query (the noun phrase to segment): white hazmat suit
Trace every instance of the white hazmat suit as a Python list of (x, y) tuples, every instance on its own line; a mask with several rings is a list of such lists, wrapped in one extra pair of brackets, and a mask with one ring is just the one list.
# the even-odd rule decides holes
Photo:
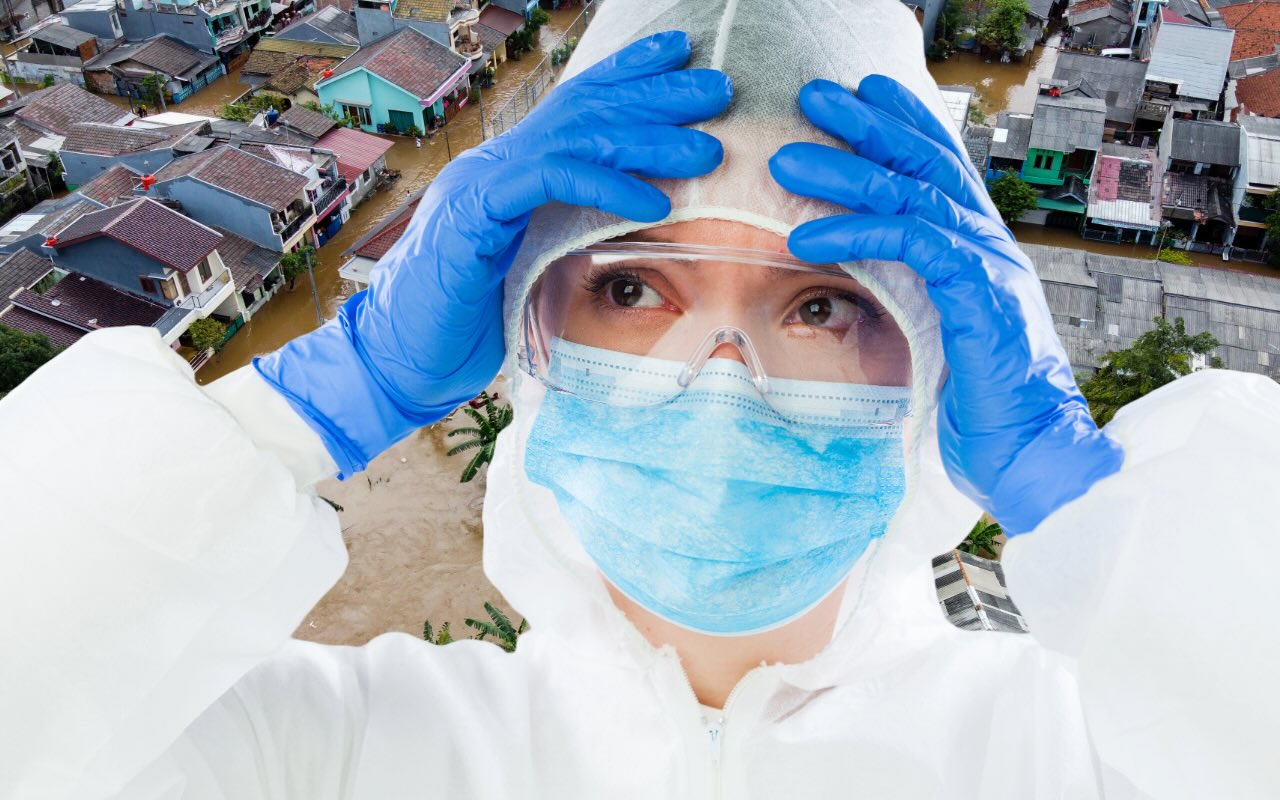
[[(1031, 635), (966, 632), (950, 626), (937, 605), (929, 558), (954, 546), (979, 514), (945, 477), (930, 419), (943, 369), (935, 316), (913, 274), (897, 264), (864, 275), (895, 312), (912, 345), (918, 427), (910, 440), (907, 496), (888, 532), (856, 565), (831, 645), (806, 664), (760, 666), (738, 684), (718, 721), (706, 721), (673, 649), (652, 647), (613, 606), (593, 565), (559, 515), (552, 494), (524, 477), (524, 447), (544, 389), (534, 380), (516, 378), (515, 417), (490, 468), (484, 515), (486, 574), (533, 626), (513, 654), (474, 640), (438, 647), (403, 634), (386, 634), (359, 648), (293, 642), (289, 633), (340, 575), (346, 560), (336, 515), (310, 488), (336, 469), (317, 435), (248, 367), (204, 389), (150, 329), (114, 329), (89, 335), (0, 402), (0, 536), (0, 798), (182, 800), (458, 798), (1180, 798), (1280, 796), (1280, 697), (1272, 681), (1280, 651), (1269, 573), (1280, 556), (1266, 498), (1276, 481), (1280, 387), (1261, 377), (1217, 371), (1189, 376), (1130, 406), (1106, 429), (1125, 449), (1124, 467), (1005, 548), (1005, 569)], [(763, 162), (780, 143), (820, 138), (794, 111), (794, 95), (807, 79), (823, 75), (852, 86), (872, 71), (892, 75), (947, 118), (922, 59), (918, 26), (897, 0), (866, 0), (803, 6), (731, 0), (628, 2), (605, 2), (568, 69), (573, 73), (632, 39), (663, 29), (684, 28), (696, 42), (694, 65), (721, 67), (736, 80), (737, 106), (704, 127), (725, 142), (726, 166), (709, 178), (671, 187), (675, 218), (726, 217), (781, 232), (826, 210), (770, 183)], [(580, 210), (549, 208), (537, 214), (508, 284), (509, 309), (546, 262), (570, 248), (638, 227)]]

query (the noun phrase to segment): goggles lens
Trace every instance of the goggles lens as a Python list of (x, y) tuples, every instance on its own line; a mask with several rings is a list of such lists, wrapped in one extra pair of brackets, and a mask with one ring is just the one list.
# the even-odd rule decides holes
[[(786, 417), (796, 418), (795, 399), (816, 391), (839, 403), (845, 387), (910, 387), (910, 349), (901, 328), (869, 290), (838, 267), (811, 265), (774, 252), (647, 242), (611, 242), (571, 252), (551, 264), (531, 288), (524, 312), (524, 341), (520, 356), (522, 368), (552, 389), (619, 406), (656, 406), (674, 399), (702, 377), (733, 372)], [(865, 398), (866, 391), (848, 395)]]

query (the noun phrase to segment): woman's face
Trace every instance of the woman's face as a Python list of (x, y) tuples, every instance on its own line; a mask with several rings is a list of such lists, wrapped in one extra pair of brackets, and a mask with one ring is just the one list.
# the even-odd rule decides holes
[[(633, 254), (606, 258), (568, 257), (555, 264), (541, 280), (538, 291), (555, 294), (560, 338), (576, 343), (630, 354), (680, 361), (689, 359), (712, 331), (729, 325), (746, 333), (768, 377), (888, 386), (907, 386), (911, 379), (909, 347), (902, 330), (870, 291), (853, 279), (839, 274), (715, 261), (667, 259)], [(718, 220), (699, 220), (671, 224), (622, 237), (621, 241), (714, 245), (787, 254), (785, 238), (741, 223)], [(711, 357), (744, 360), (738, 348), (728, 343), (717, 346)]]

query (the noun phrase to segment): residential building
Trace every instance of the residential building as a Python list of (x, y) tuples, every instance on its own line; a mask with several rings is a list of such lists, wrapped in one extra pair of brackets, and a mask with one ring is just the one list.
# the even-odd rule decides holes
[(11, 117), (5, 125), (16, 135), (33, 184), (37, 186), (50, 184), (49, 168), (52, 156), (59, 152), (67, 136), (75, 125), (86, 122), (94, 122), (118, 126), (126, 125), (136, 118), (133, 114), (70, 83), (63, 83), (25, 95), (21, 100), (0, 109), (0, 115)]
[(308, 178), (278, 164), (226, 145), (175, 160), (156, 173), (155, 196), (180, 202), (185, 213), (207, 225), (225, 227), (267, 249), (283, 253), (295, 249), (309, 233), (316, 220), (316, 211), (307, 194)]
[(1211, 355), (1220, 358), (1226, 368), (1261, 374), (1280, 380), (1280, 279), (1235, 271), (1169, 264), (1151, 259), (1142, 260), (1041, 245), (1020, 244), (1039, 274), (1057, 331), (1075, 371), (1087, 375), (1098, 368), (1105, 353), (1130, 346), (1142, 334), (1154, 328), (1153, 318), (1183, 319), (1190, 334), (1209, 331), (1221, 344)]
[(210, 126), (206, 121), (156, 128), (126, 127), (87, 122), (73, 125), (65, 138), (60, 152), (64, 170), (64, 180), (71, 190), (90, 181), (113, 166), (122, 165), (139, 174), (149, 174), (157, 171), (175, 158), (204, 149), (200, 136), (210, 133)]
[(386, 153), (392, 148), (392, 142), (376, 136), (352, 129), (336, 127), (317, 140), (316, 147), (330, 151), (337, 157), (338, 171), (350, 187), (349, 206), (354, 209), (381, 182), (386, 170)]
[(361, 45), (355, 17), (338, 7), (329, 6), (294, 21), (273, 35), (273, 39), (282, 40), (337, 45), (355, 49)]
[(280, 266), (282, 254), (259, 246), (253, 242), (225, 228), (213, 226), (214, 230), (223, 237), (218, 246), (218, 251), (231, 276), (243, 306), (242, 320), (247, 321), (269, 300), (275, 295), (283, 284), (283, 275)]
[(1135, 123), (1138, 105), (1143, 96), (1147, 66), (1146, 62), (1065, 51), (1058, 53), (1052, 80), (1062, 98), (1082, 97), (1102, 99), (1106, 103), (1105, 136), (1108, 140), (1125, 139)]
[(258, 90), (266, 91), (285, 96), (296, 106), (311, 102), (320, 102), (314, 87), (326, 70), (330, 70), (357, 50), (357, 45), (336, 44), (286, 39), (276, 37), (261, 40), (241, 68), (240, 80)]
[(412, 219), (426, 187), (413, 194), (411, 198), (394, 213), (355, 242), (348, 250), (343, 253), (344, 263), (339, 269), (340, 276), (360, 286), (368, 285), (371, 270), (391, 249), (403, 235)]
[(1280, 58), (1277, 63), (1257, 72), (1242, 74), (1235, 82), (1235, 97), (1237, 118), (1249, 115), (1275, 118), (1280, 116), (1280, 69), (1275, 68), (1280, 64)]
[(76, 194), (103, 208), (133, 200), (141, 186), (141, 175), (121, 165), (117, 164), (108, 168), (89, 181), (77, 187)]
[(55, 81), (84, 84), (83, 65), (99, 54), (98, 38), (91, 33), (77, 30), (65, 24), (47, 24), (29, 35), (27, 47), (17, 51), (6, 59), (10, 75), (17, 79), (38, 84), (50, 75)]
[(160, 330), (165, 343), (173, 344), (186, 329), (179, 330), (169, 322), (170, 306), (120, 289), (109, 283), (84, 274), (56, 269), (39, 281), (18, 291), (6, 301), (0, 301), (0, 324), (30, 333), (44, 335), (55, 347), (68, 347), (90, 332), (110, 327), (131, 326), (154, 327)]
[(142, 42), (120, 44), (83, 65), (87, 86), (97, 92), (131, 97), (142, 103), (152, 103), (153, 90), (146, 82), (160, 80), (166, 103), (180, 103), (204, 86), (225, 74), (225, 67), (217, 56), (197, 49), (168, 35), (160, 35)]
[(332, 117), (300, 105), (296, 105), (283, 112), (277, 122), (277, 126), (308, 137), (313, 141), (318, 140), (338, 125)]
[[(49, 258), (26, 248), (19, 249), (0, 255), (0, 314), (9, 306), (9, 298), (17, 292), (37, 285), (57, 268)], [(4, 319), (0, 316), (0, 325)]]
[(361, 46), (365, 46), (388, 36), (400, 29), (411, 28), (458, 54), (468, 58), (480, 58), (479, 33), (473, 29), (479, 22), (479, 6), (482, 0), (394, 0), (389, 3), (380, 3), (369, 0), (360, 0), (355, 8)]
[(997, 123), (993, 131), (985, 175), (988, 181), (996, 180), (1004, 173), (1010, 171), (1021, 175), (1023, 165), (1027, 158), (1032, 126), (1034, 121), (1031, 115), (1002, 111), (997, 114)]
[(311, 146), (286, 146), (241, 142), (238, 149), (267, 161), (271, 161), (305, 178), (305, 200), (314, 207), (314, 220), (310, 227), (315, 246), (322, 246), (339, 231), (350, 215), (349, 185), (339, 171), (336, 157), (332, 152)]
[(1083, 220), (1088, 204), (1087, 189), (1102, 142), (1105, 127), (1106, 105), (1102, 99), (1085, 97), (1056, 97), (1041, 94), (1037, 99), (1029, 136), (1027, 153), (1021, 172), (1023, 179), (1035, 186), (1040, 193), (1036, 212), (1023, 219), (1051, 225), (1077, 227)]
[(491, 2), (481, 9), (478, 24), (475, 29), (479, 32), (482, 47), (487, 54), (483, 60), (486, 65), (496, 66), (506, 61), (508, 57), (506, 46), (506, 40), (525, 23), (526, 19), (524, 15), (508, 10)]
[(25, 248), (39, 253), (45, 242), (72, 221), (85, 214), (99, 209), (103, 206), (74, 193), (64, 197), (46, 200), (0, 225), (0, 254), (11, 254)]
[(1096, 49), (1127, 47), (1132, 37), (1133, 13), (1131, 0), (1071, 0), (1066, 10), (1067, 35), (1072, 46)]
[(1164, 127), (1168, 117), (1172, 115), (1202, 119), (1217, 119), (1221, 117), (1222, 100), (1234, 38), (1234, 31), (1166, 20), (1156, 28), (1146, 75), (1146, 85), (1142, 101), (1138, 104), (1136, 125), (1139, 130), (1150, 131)]
[(1114, 242), (1131, 241), (1141, 243), (1157, 244), (1162, 221), (1163, 165), (1156, 150), (1103, 142), (1088, 190), (1088, 206), (1082, 236), (1087, 239)]
[(8, 129), (0, 128), (0, 205), (7, 206), (11, 203), (10, 198), (14, 195), (27, 189), (30, 185), (27, 166), (15, 134)]
[(1275, 119), (1246, 115), (1239, 117), (1238, 122), (1245, 137), (1245, 156), (1242, 160), (1241, 169), (1244, 194), (1238, 210), (1238, 229), (1232, 242), (1233, 246), (1246, 249), (1263, 250), (1267, 241), (1266, 217), (1271, 213), (1264, 205), (1265, 199), (1280, 187), (1280, 119)]
[(982, 125), (969, 125), (963, 130), (962, 137), (968, 157), (979, 174), (986, 174), (989, 167), (991, 151), (995, 132), (994, 128)]
[(1280, 5), (1273, 2), (1238, 2), (1218, 9), (1225, 27), (1235, 31), (1231, 55), (1231, 62), (1274, 54), (1280, 42)]
[(1133, 24), (1129, 47), (1133, 54), (1149, 53), (1148, 45), (1152, 28), (1157, 25), (1160, 14), (1166, 7), (1169, 0), (1136, 0)]
[(939, 85), (938, 88), (951, 120), (957, 131), (962, 133), (969, 124), (969, 118), (970, 110), (973, 106), (976, 91), (973, 87), (960, 85)]
[[(138, 23), (142, 23), (141, 14), (134, 14), (138, 10), (133, 0), (122, 0), (119, 6), (115, 0), (79, 0), (63, 10), (59, 14), (71, 28), (89, 33), (104, 42), (114, 42), (125, 38), (126, 34), (122, 21), (122, 17), (134, 22), (133, 31), (134, 38), (144, 39), (161, 32), (156, 30), (148, 30), (144, 33)], [(176, 29), (181, 30), (181, 22), (175, 15)]]
[(323, 79), (316, 86), (322, 105), (333, 105), (337, 112), (355, 119), (363, 130), (370, 132), (401, 132), (432, 129), (443, 123), (469, 100), (468, 60), (412, 28), (402, 29), (362, 49), (335, 68), (333, 76)]
[(1232, 123), (1205, 120), (1173, 119), (1167, 132), (1161, 135), (1158, 154), (1164, 165), (1163, 217), (1192, 241), (1213, 244), (1231, 244), (1236, 228), (1235, 210), (1243, 196), (1243, 186), (1238, 187), (1241, 198), (1236, 197), (1241, 162), (1242, 136), (1239, 127)]
[(228, 322), (240, 316), (245, 309), (229, 272), (217, 249), (223, 238), (220, 234), (147, 196), (82, 215), (47, 240), (44, 246), (59, 268), (90, 277), (166, 307), (162, 315), (153, 323), (167, 343), (175, 342), (194, 320), (216, 315)]

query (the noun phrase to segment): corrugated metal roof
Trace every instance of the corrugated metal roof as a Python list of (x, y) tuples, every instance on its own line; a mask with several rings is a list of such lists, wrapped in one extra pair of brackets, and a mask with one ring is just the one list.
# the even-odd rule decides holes
[(971, 126), (966, 128), (962, 136), (965, 147), (970, 160), (979, 171), (984, 170), (992, 144), (994, 132), (994, 128), (983, 126)]
[(1181, 84), (1180, 95), (1210, 101), (1218, 101), (1223, 90), (1235, 32), (1231, 30), (1165, 22), (1160, 26), (1148, 65), (1147, 80), (1175, 81)]
[(1070, 154), (1077, 149), (1097, 151), (1101, 148), (1106, 116), (1106, 104), (1102, 99), (1086, 97), (1051, 97), (1042, 95), (1037, 97), (1029, 141), (1029, 147)]
[(1133, 122), (1136, 116), (1136, 108), (1144, 90), (1147, 65), (1144, 61), (1119, 59), (1066, 51), (1059, 53), (1052, 78), (1065, 82), (1064, 96), (1079, 95), (1101, 99), (1106, 103), (1106, 119), (1128, 124)]
[(1253, 116), (1244, 116), (1239, 119), (1241, 127), (1245, 129), (1247, 136), (1247, 177), (1249, 184), (1266, 187), (1280, 186), (1280, 119), (1276, 119)]
[(1240, 165), (1240, 148), (1241, 130), (1235, 123), (1203, 120), (1173, 119), (1171, 123), (1171, 139), (1170, 154), (1172, 158), (1185, 161), (1234, 166)]
[(1001, 158), (1021, 161), (1026, 158), (1033, 120), (1029, 115), (1000, 112), (993, 136), (990, 154), (991, 158)]

